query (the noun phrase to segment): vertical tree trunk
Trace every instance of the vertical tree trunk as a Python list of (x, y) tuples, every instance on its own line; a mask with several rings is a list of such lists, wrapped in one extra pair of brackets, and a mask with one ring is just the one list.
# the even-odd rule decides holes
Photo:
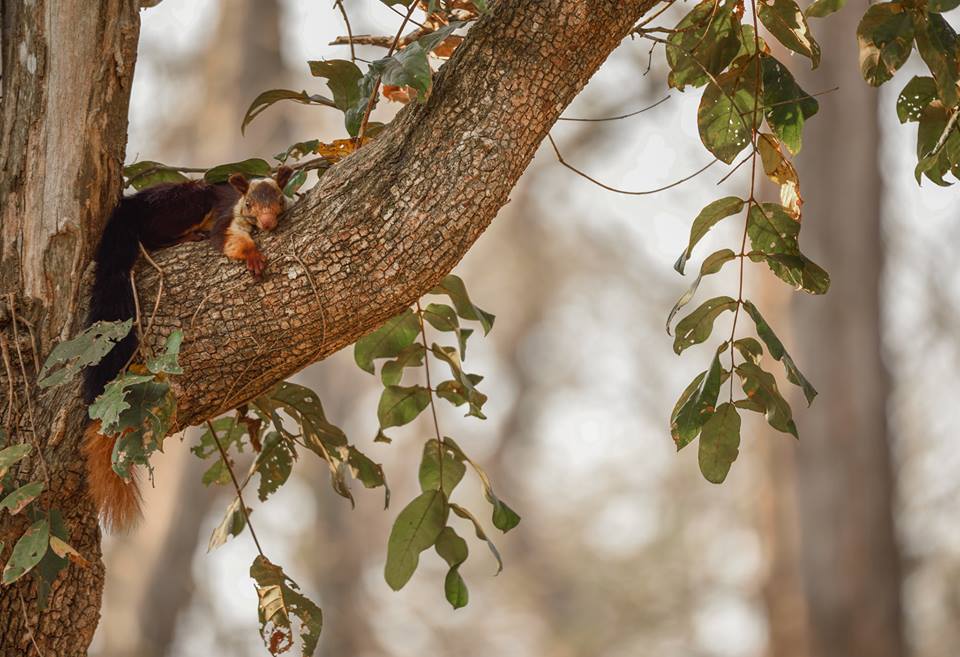
[[(880, 280), (883, 265), (880, 214), (881, 180), (878, 165), (879, 140), (876, 93), (859, 78), (855, 30), (859, 14), (853, 6), (816, 25), (816, 35), (832, 51), (819, 72), (803, 76), (808, 90), (839, 86), (842, 92), (821, 97), (821, 115), (814, 120), (798, 164), (806, 193), (805, 222), (802, 238), (804, 250), (831, 271), (833, 286), (826, 298), (801, 299), (795, 304), (797, 360), (821, 391), (811, 412), (801, 414), (801, 443), (796, 446), (796, 472), (801, 538), (801, 574), (809, 611), (811, 653), (816, 657), (900, 657), (904, 654), (900, 604), (901, 569), (893, 519), (894, 485), (886, 412), (889, 384), (882, 360)], [(772, 655), (793, 654), (774, 645)]]
[[(103, 579), (97, 519), (85, 494), (76, 456), (84, 411), (76, 385), (38, 394), (36, 364), (58, 339), (67, 336), (80, 325), (85, 308), (81, 297), (93, 243), (120, 188), (129, 96), (139, 31), (138, 3), (134, 0), (105, 0), (93, 3), (44, 0), (21, 2), (7, 0), (0, 4), (0, 41), (2, 45), (2, 104), (0, 114), (0, 345), (4, 356), (0, 375), (1, 423), (14, 442), (29, 442), (42, 449), (42, 459), (35, 450), (16, 473), (18, 482), (45, 480), (47, 490), (36, 503), (43, 509), (58, 509), (63, 513), (73, 546), (92, 562), (85, 571), (74, 566), (54, 584), (47, 611), (37, 612), (36, 589), (29, 574), (13, 585), (0, 587), (0, 655), (26, 655), (41, 652), (46, 656), (84, 655), (97, 623)], [(4, 563), (25, 526), (23, 518), (5, 513), (0, 521), (0, 539), (6, 546), (0, 557)]]

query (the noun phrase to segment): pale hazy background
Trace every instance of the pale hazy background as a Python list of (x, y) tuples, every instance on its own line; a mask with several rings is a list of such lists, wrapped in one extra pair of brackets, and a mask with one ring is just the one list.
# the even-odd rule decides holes
[[(441, 427), (488, 469), (500, 493), (524, 518), (517, 530), (495, 538), (507, 565), (498, 578), (485, 547), (474, 542), (463, 572), (470, 589), (470, 606), (454, 612), (442, 598), (443, 565), (431, 551), (406, 589), (394, 594), (382, 578), (386, 541), (394, 514), (413, 496), (425, 424), (396, 431), (393, 445), (373, 444), (379, 383), (355, 367), (349, 349), (297, 375), (320, 393), (330, 418), (387, 470), (395, 504), (384, 513), (380, 493), (356, 489), (357, 509), (331, 491), (325, 469), (305, 454), (287, 487), (252, 514), (264, 548), (325, 610), (320, 656), (691, 657), (808, 657), (834, 654), (807, 622), (833, 612), (803, 592), (857, 577), (903, 587), (905, 649), (890, 655), (951, 657), (960, 643), (960, 466), (956, 442), (960, 315), (955, 251), (960, 243), (955, 191), (913, 181), (914, 128), (901, 128), (893, 112), (894, 95), (912, 73), (900, 73), (895, 87), (881, 93), (849, 86), (823, 99), (823, 111), (808, 124), (806, 168), (824, 168), (837, 162), (848, 141), (817, 142), (818, 129), (845, 108), (845, 92), (879, 99), (880, 133), (868, 121), (856, 122), (864, 140), (882, 145), (879, 162), (866, 161), (841, 199), (810, 201), (804, 217), (807, 251), (840, 279), (846, 260), (827, 249), (834, 229), (862, 231), (868, 260), (873, 239), (883, 239), (886, 273), (855, 284), (866, 298), (880, 294), (881, 312), (857, 317), (862, 305), (852, 302), (830, 320), (811, 322), (803, 313), (824, 299), (800, 300), (761, 267), (748, 269), (748, 289), (806, 372), (824, 370), (834, 356), (796, 347), (800, 335), (816, 346), (859, 340), (850, 326), (882, 326), (890, 387), (865, 371), (836, 382), (811, 376), (824, 395), (866, 390), (889, 412), (889, 444), (882, 432), (855, 436), (857, 406), (831, 420), (840, 437), (824, 447), (803, 431), (824, 407), (819, 400), (809, 411), (793, 396), (802, 438), (799, 444), (753, 419), (745, 422), (740, 457), (724, 486), (710, 485), (698, 473), (695, 446), (676, 454), (666, 425), (675, 397), (708, 360), (709, 344), (675, 357), (662, 325), (671, 306), (690, 282), (671, 270), (696, 212), (724, 194), (746, 194), (748, 166), (717, 188), (721, 167), (661, 195), (628, 197), (602, 191), (558, 165), (548, 145), (542, 148), (498, 218), (458, 268), (477, 303), (498, 315), (493, 333), (472, 343), (468, 369), (485, 375), (486, 423), (442, 406)], [(128, 157), (199, 167), (280, 152), (296, 140), (344, 138), (340, 113), (288, 103), (268, 109), (241, 138), (239, 120), (255, 94), (275, 86), (326, 93), (324, 82), (310, 78), (305, 59), (348, 57), (348, 49), (326, 45), (344, 30), (330, 0), (168, 0), (145, 12), (132, 103)], [(204, 466), (172, 437), (147, 497), (146, 521), (133, 536), (108, 539), (105, 613), (91, 654), (103, 657), (266, 655), (256, 630), (256, 595), (247, 571), (256, 550), (246, 535), (207, 555), (206, 542), (230, 498), (230, 490), (207, 490), (199, 482)], [(690, 174), (711, 159), (696, 134), (697, 91), (689, 91), (638, 117), (611, 123), (562, 123), (552, 132), (569, 160), (612, 186), (649, 190)], [(852, 451), (848, 439), (892, 458), (893, 503), (866, 493), (865, 516), (894, 514), (898, 541), (876, 547), (903, 568), (862, 573), (838, 556), (836, 573), (808, 558), (832, 532), (858, 532), (856, 523), (839, 528), (812, 512), (798, 530), (797, 503), (815, 449), (840, 462)], [(649, 44), (626, 41), (567, 112), (567, 116), (608, 116), (638, 109), (667, 95), (661, 51), (645, 77)], [(355, 33), (393, 34), (400, 19), (376, 0), (347, 1)], [(840, 506), (878, 483), (872, 465), (833, 483)], [(841, 207), (882, 194), (882, 217), (809, 209)], [(700, 298), (733, 289), (732, 269), (701, 286)], [(737, 239), (734, 222), (711, 235), (701, 254)], [(830, 88), (829, 71), (804, 78), (808, 92)], [(483, 499), (471, 490), (467, 505), (480, 509)], [(803, 191), (808, 200), (821, 192), (809, 181)], [(368, 60), (383, 55), (375, 49), (358, 50)], [(381, 102), (384, 117), (397, 108)]]

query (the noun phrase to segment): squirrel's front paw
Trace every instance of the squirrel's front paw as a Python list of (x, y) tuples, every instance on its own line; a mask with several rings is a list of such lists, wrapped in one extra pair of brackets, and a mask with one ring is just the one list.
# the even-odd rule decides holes
[(259, 278), (262, 274), (266, 267), (266, 261), (262, 254), (258, 252), (254, 252), (246, 256), (246, 264), (247, 268), (255, 277)]

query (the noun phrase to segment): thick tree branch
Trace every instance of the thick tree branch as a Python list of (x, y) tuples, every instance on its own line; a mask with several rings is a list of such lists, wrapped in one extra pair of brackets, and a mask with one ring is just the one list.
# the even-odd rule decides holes
[[(257, 237), (270, 262), (267, 279), (255, 283), (241, 267), (211, 253), (207, 244), (187, 245), (156, 254), (156, 259), (165, 272), (165, 291), (151, 339), (157, 341), (176, 326), (184, 329), (180, 406), (180, 423), (193, 424), (255, 396), (287, 376), (353, 342), (425, 293), (454, 267), (508, 199), (508, 195), (552, 125), (639, 17), (656, 4), (656, 0), (503, 0), (476, 25), (436, 81), (432, 95), (424, 105), (409, 105), (379, 139), (327, 172), (318, 186), (285, 217), (281, 231)], [(141, 297), (149, 299), (156, 290), (156, 276), (147, 267), (140, 269)]]

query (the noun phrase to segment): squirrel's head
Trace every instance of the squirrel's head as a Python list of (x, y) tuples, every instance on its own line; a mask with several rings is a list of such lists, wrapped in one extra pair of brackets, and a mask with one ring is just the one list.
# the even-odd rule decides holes
[(279, 216), (286, 207), (286, 198), (282, 191), (293, 175), (293, 170), (286, 166), (281, 166), (273, 178), (265, 178), (248, 181), (244, 174), (236, 173), (231, 175), (228, 181), (241, 195), (238, 205), (240, 214), (255, 223), (260, 230), (270, 231), (276, 228)]

